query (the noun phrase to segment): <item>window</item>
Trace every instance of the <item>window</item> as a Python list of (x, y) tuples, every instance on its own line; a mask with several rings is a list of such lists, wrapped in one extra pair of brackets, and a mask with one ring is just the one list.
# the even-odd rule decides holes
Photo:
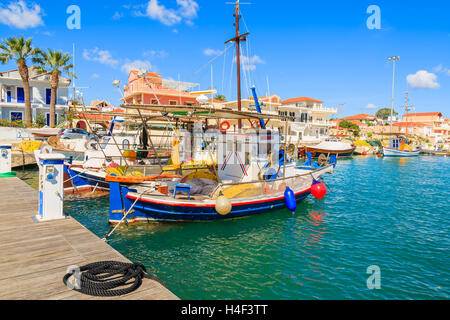
[(23, 103), (25, 102), (24, 93), (24, 88), (18, 87), (17, 88), (17, 103)]
[(186, 102), (186, 106), (194, 106), (194, 103), (190, 102)]
[(177, 101), (173, 100), (170, 100), (169, 103), (169, 105), (177, 105)]
[(11, 121), (19, 121), (23, 120), (23, 113), (21, 112), (11, 112), (10, 115)]
[(10, 102), (8, 103), (12, 102), (12, 93), (9, 89), (7, 92), (7, 102)]
[(48, 89), (47, 87), (46, 92), (46, 104), (49, 105), (51, 104), (51, 89)]
[(158, 100), (154, 99), (152, 99), (151, 102), (152, 105), (158, 105)]

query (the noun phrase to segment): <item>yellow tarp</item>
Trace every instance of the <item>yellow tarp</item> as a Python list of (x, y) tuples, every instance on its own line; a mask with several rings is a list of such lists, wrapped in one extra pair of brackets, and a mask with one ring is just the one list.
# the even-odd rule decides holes
[(18, 149), (25, 151), (23, 152), (35, 152), (33, 151), (38, 150), (41, 148), (42, 142), (38, 141), (23, 141), (19, 144)]

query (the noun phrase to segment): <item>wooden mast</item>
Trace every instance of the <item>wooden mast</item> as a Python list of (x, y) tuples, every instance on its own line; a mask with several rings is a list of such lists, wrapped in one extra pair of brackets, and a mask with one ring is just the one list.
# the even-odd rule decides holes
[[(232, 42), (236, 42), (236, 49), (237, 69), (237, 97), (238, 111), (242, 111), (241, 94), (241, 76), (240, 53), (240, 42), (246, 41), (246, 36), (250, 34), (248, 33), (241, 35), (239, 25), (240, 15), (239, 0), (237, 0), (235, 4), (235, 11), (234, 18), (235, 16), (235, 21), (234, 25), (236, 30), (235, 38), (228, 40), (225, 44)], [(238, 119), (238, 128), (241, 129), (242, 127), (242, 119)]]
[[(239, 1), (236, 1), (235, 8), (235, 16), (236, 20), (235, 24), (236, 30), (236, 46), (237, 68), (237, 93), (238, 107), (238, 111), (241, 111), (242, 107), (241, 102), (241, 82), (240, 75), (241, 77), (240, 66), (240, 37), (239, 30), (240, 32), (239, 23), (240, 18), (239, 5)], [(242, 121), (240, 118), (238, 121), (238, 129), (242, 129)]]

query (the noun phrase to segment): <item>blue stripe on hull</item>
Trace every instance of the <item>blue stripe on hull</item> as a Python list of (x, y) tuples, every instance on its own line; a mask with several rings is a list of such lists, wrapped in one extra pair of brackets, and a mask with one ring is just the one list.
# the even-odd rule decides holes
[(84, 173), (79, 173), (71, 169), (66, 166), (64, 166), (64, 170), (69, 174), (69, 178), (74, 177), (72, 180), (73, 184), (77, 187), (90, 186), (97, 186), (103, 188), (108, 189), (110, 188), (109, 183), (105, 181), (98, 177)]
[[(157, 221), (191, 222), (196, 221), (206, 221), (223, 220), (237, 218), (265, 213), (278, 209), (282, 209), (286, 207), (284, 198), (282, 199), (269, 202), (242, 205), (233, 207), (232, 212), (226, 216), (222, 216), (217, 213), (214, 207), (189, 207), (150, 203), (139, 200), (133, 208), (134, 212), (130, 215), (129, 222), (132, 218), (140, 220), (148, 220), (148, 222)], [(115, 213), (110, 215), (110, 220), (113, 222), (119, 222), (123, 217), (123, 213)], [(123, 197), (126, 213), (135, 201), (127, 198)], [(295, 196), (298, 203), (302, 201), (310, 195), (310, 191)], [(122, 189), (122, 194), (125, 194), (126, 189)]]

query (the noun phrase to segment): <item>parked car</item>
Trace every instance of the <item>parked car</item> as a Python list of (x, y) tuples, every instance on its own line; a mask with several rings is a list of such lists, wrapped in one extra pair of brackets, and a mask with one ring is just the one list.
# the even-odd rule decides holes
[(69, 128), (67, 129), (63, 129), (59, 131), (58, 137), (61, 139), (79, 139), (86, 138), (89, 140), (93, 139), (97, 140), (99, 138), (94, 134), (92, 134), (82, 129), (74, 128)]

